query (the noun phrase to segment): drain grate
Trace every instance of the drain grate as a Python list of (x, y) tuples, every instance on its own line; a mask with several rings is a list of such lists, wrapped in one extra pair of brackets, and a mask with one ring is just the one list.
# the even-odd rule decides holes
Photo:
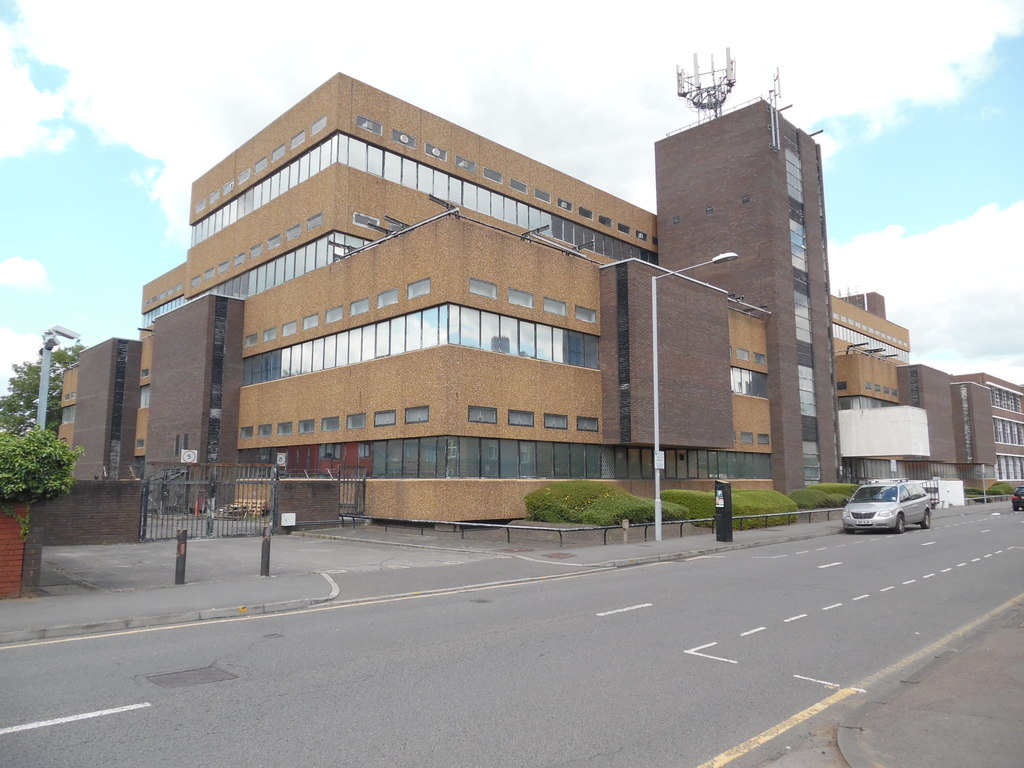
[(147, 680), (163, 688), (176, 688), (235, 679), (238, 676), (213, 666), (203, 668), (148, 676)]

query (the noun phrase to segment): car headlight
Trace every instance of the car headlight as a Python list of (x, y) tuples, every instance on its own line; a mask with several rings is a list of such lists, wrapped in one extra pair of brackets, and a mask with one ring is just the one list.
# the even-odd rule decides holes
[(876, 512), (876, 517), (889, 517), (893, 516), (896, 512), (896, 510), (891, 508), (886, 508)]

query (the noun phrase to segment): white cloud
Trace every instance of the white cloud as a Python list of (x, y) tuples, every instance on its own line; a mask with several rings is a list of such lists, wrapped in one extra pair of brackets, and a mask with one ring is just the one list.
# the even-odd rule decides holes
[(27, 259), (20, 257), (10, 257), (0, 261), (0, 286), (6, 286), (26, 290), (40, 290), (49, 288), (49, 278), (45, 267), (40, 261)]
[(848, 243), (829, 243), (832, 288), (834, 293), (874, 291), (886, 296), (887, 318), (911, 331), (912, 361), (924, 363), (951, 373), (987, 372), (1018, 384), (1024, 383), (1024, 349), (1017, 285), (1022, 273), (1019, 234), (1024, 228), (1024, 200), (1005, 208), (988, 204), (969, 217), (924, 233), (908, 236), (901, 226), (892, 225), (879, 232), (860, 235)]
[(13, 373), (12, 366), (16, 364), (22, 364), (26, 362), (37, 362), (39, 358), (39, 351), (41, 344), (41, 336), (37, 334), (20, 334), (7, 327), (0, 327), (0, 396), (6, 395), (8, 391), (8, 383)]
[[(918, 3), (864, 0), (854, 13), (813, 0), (794, 0), (783, 15), (770, 3), (736, 0), (725, 14), (716, 4), (667, 6), (653, 0), (636, 0), (628, 6), (631, 19), (659, 18), (658, 24), (630, 27), (618, 13), (580, 14), (574, 4), (520, 2), (514, 15), (471, 0), (452, 0), (441, 14), (425, 13), (421, 4), (395, 0), (387, 13), (416, 23), (386, 25), (379, 35), (364, 35), (345, 4), (289, 8), (264, 0), (159, 4), (122, 0), (20, 0), (19, 40), (34, 58), (69, 71), (60, 93), (73, 119), (89, 126), (103, 141), (129, 145), (159, 169), (145, 187), (164, 209), (176, 243), (187, 246), (186, 220), (191, 181), (297, 100), (339, 70), (596, 185), (652, 209), (654, 200), (652, 141), (696, 119), (675, 96), (675, 66), (699, 52), (705, 65), (713, 53), (720, 66), (727, 45), (738, 61), (739, 83), (730, 103), (738, 104), (769, 92), (776, 67), (781, 68), (783, 102), (795, 104), (790, 117), (805, 126), (829, 120), (829, 152), (837, 151), (844, 138), (864, 130), (878, 132), (898, 121), (906, 105), (950, 102), (987, 71), (996, 37), (1019, 33), (1024, 22), (1021, 0), (975, 0), (967, 14), (960, 3), (937, 0), (923, 14)], [(287, 23), (296, 33), (275, 36), (272, 48), (261, 44), (278, 24)], [(104, 45), (80, 30), (94, 28), (97, 18), (104, 19)], [(24, 90), (28, 75), (14, 68)], [(60, 115), (56, 100), (46, 114)]]
[(14, 35), (9, 28), (0, 24), (0, 93), (4, 93), (4, 106), (0, 121), (0, 158), (21, 156), (35, 149), (42, 149), (53, 152), (61, 151), (75, 134), (68, 126), (54, 123), (63, 117), (65, 109), (65, 99), (58, 94), (40, 92), (32, 83), (28, 66), (19, 60)]

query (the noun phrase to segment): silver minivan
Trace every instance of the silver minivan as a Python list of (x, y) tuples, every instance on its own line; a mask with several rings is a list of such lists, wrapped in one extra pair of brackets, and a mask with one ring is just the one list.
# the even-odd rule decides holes
[(931, 500), (922, 483), (903, 479), (885, 480), (875, 480), (860, 486), (844, 507), (842, 520), (845, 532), (850, 533), (863, 529), (888, 529), (898, 533), (903, 533), (907, 524), (918, 524), (923, 530), (931, 527)]

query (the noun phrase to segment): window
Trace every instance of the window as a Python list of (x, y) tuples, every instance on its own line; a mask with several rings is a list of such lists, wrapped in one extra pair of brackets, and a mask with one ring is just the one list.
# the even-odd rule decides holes
[(342, 306), (338, 306), (327, 310), (325, 313), (325, 324), (340, 321), (344, 316), (344, 310)]
[(573, 203), (570, 201), (561, 198), (557, 198), (557, 206), (567, 211), (573, 211)]
[(298, 431), (301, 435), (315, 432), (315, 419), (307, 419), (298, 421)]
[(301, 234), (301, 224), (296, 224), (286, 230), (286, 237), (288, 241), (295, 239)]
[(150, 369), (148, 368), (142, 368), (140, 373), (140, 377), (143, 378), (148, 377), (150, 374)]
[(476, 173), (477, 169), (477, 164), (473, 161), (457, 155), (455, 164), (459, 168), (467, 171), (471, 173)]
[(145, 440), (144, 438), (140, 438), (136, 440), (136, 449), (140, 449), (144, 448), (145, 444)]
[(254, 345), (258, 343), (258, 334), (254, 334), (245, 335), (244, 342), (244, 346), (249, 347)]
[(567, 306), (565, 302), (549, 298), (543, 298), (543, 309), (548, 312), (564, 316), (567, 314)]
[(469, 406), (468, 411), (468, 422), (497, 424), (497, 408), (477, 406)]
[(495, 299), (497, 295), (497, 286), (492, 283), (473, 278), (469, 278), (469, 289), (470, 293), (492, 299)]
[(391, 136), (392, 140), (411, 148), (416, 148), (417, 144), (417, 139), (414, 137), (397, 129), (392, 129)]
[(535, 188), (534, 191), (534, 196), (538, 199), (548, 203), (552, 202), (551, 201), (551, 196), (548, 192)]
[(240, 439), (252, 439), (253, 435), (253, 426), (245, 426), (240, 428), (239, 433)]
[(532, 293), (510, 288), (508, 290), (508, 303), (531, 308), (534, 306), (534, 297)]
[(306, 139), (305, 132), (304, 130), (293, 136), (290, 143), (290, 147), (293, 149), (297, 147), (302, 144)]
[(258, 436), (261, 438), (272, 437), (272, 424), (260, 424), (258, 427)]
[(648, 241), (648, 233), (638, 230), (637, 230), (635, 234), (637, 238), (642, 241)]
[(272, 161), (276, 162), (282, 158), (285, 154), (286, 148), (284, 144), (281, 145), (272, 151)]
[(513, 426), (534, 427), (534, 413), (530, 411), (512, 410), (508, 410), (508, 423)]
[(524, 193), (528, 193), (528, 185), (521, 181), (511, 178), (510, 178), (509, 182), (509, 186), (517, 191)]
[(314, 314), (303, 318), (302, 325), (303, 330), (313, 329), (319, 325), (319, 314)]
[(447, 162), (448, 156), (447, 150), (442, 149), (431, 144), (425, 142), (425, 152), (432, 157), (442, 161)]
[(768, 377), (765, 373), (735, 367), (731, 368), (732, 393), (760, 397), (768, 397)]
[(770, 443), (770, 438), (769, 434), (763, 433), (757, 433), (757, 443), (759, 444), (766, 445)]
[(741, 443), (749, 444), (754, 442), (754, 436), (752, 432), (740, 432), (740, 439)]
[(352, 302), (350, 309), (350, 315), (353, 316), (368, 312), (370, 307), (369, 306), (369, 298), (365, 298)]
[(254, 172), (259, 173), (266, 169), (268, 164), (268, 161), (266, 157), (263, 157), (254, 164)]
[(407, 298), (411, 299), (426, 295), (431, 292), (431, 281), (429, 277), (409, 284), (407, 287)]
[(594, 323), (597, 319), (597, 315), (596, 310), (576, 305), (575, 312), (576, 319), (586, 322)]
[(278, 234), (268, 238), (268, 249), (272, 249), (281, 246), (282, 238), (280, 234)]
[(277, 424), (277, 434), (280, 436), (284, 436), (291, 435), (293, 430), (293, 423), (289, 421), (290, 422), (282, 422)]
[(594, 417), (577, 417), (577, 430), (582, 431), (595, 432), (599, 431), (599, 423), (598, 418)]
[(429, 421), (429, 406), (421, 406), (417, 407), (405, 408), (405, 423), (409, 424), (416, 423), (425, 423)]
[(228, 261), (224, 261), (219, 263), (217, 268), (218, 274), (222, 274), (228, 271), (230, 265)]
[(603, 215), (599, 215), (598, 220), (600, 224), (607, 227), (611, 227), (613, 222), (611, 218), (607, 216)]
[(766, 364), (766, 357), (764, 353), (754, 352), (753, 357), (754, 362), (758, 364)]
[(499, 172), (495, 170), (485, 167), (483, 170), (483, 176), (486, 178), (499, 184), (503, 184), (503, 175)]
[(317, 213), (307, 219), (306, 226), (307, 230), (315, 228), (321, 226), (323, 222), (323, 213)]
[(148, 408), (150, 404), (150, 385), (145, 385), (140, 387), (140, 401), (139, 408)]
[(374, 426), (376, 427), (396, 425), (396, 410), (387, 410), (385, 411), (378, 411), (374, 413)]
[(383, 135), (383, 127), (381, 123), (361, 115), (356, 117), (356, 126), (363, 129), (378, 135)]
[(366, 426), (366, 413), (357, 413), (355, 414), (348, 414), (346, 421), (346, 425), (347, 429), (360, 429)]
[(398, 303), (399, 299), (398, 289), (392, 289), (381, 293), (377, 297), (377, 308), (381, 308)]
[(249, 255), (250, 259), (254, 259), (258, 257), (262, 254), (263, 250), (263, 244), (259, 243), (251, 247), (249, 251)]
[(314, 135), (326, 128), (328, 120), (327, 116), (325, 115), (312, 124), (310, 134)]
[(262, 337), (264, 342), (271, 341), (277, 338), (277, 328), (276, 327), (272, 328), (266, 329), (263, 332)]
[(750, 359), (750, 355), (749, 351), (745, 349), (737, 348), (736, 351), (736, 357), (740, 360), (747, 361)]
[(564, 430), (568, 428), (568, 419), (567, 415), (561, 414), (556, 414), (544, 413), (544, 427), (550, 429), (560, 429)]
[(295, 334), (297, 331), (297, 321), (286, 322), (282, 327), (282, 336), (287, 336)]
[(340, 421), (339, 417), (336, 416), (332, 417), (324, 417), (321, 421), (321, 431), (327, 432), (330, 431), (338, 431), (340, 427)]
[(244, 264), (246, 257), (245, 251), (235, 256), (234, 261), (234, 265), (237, 266)]

